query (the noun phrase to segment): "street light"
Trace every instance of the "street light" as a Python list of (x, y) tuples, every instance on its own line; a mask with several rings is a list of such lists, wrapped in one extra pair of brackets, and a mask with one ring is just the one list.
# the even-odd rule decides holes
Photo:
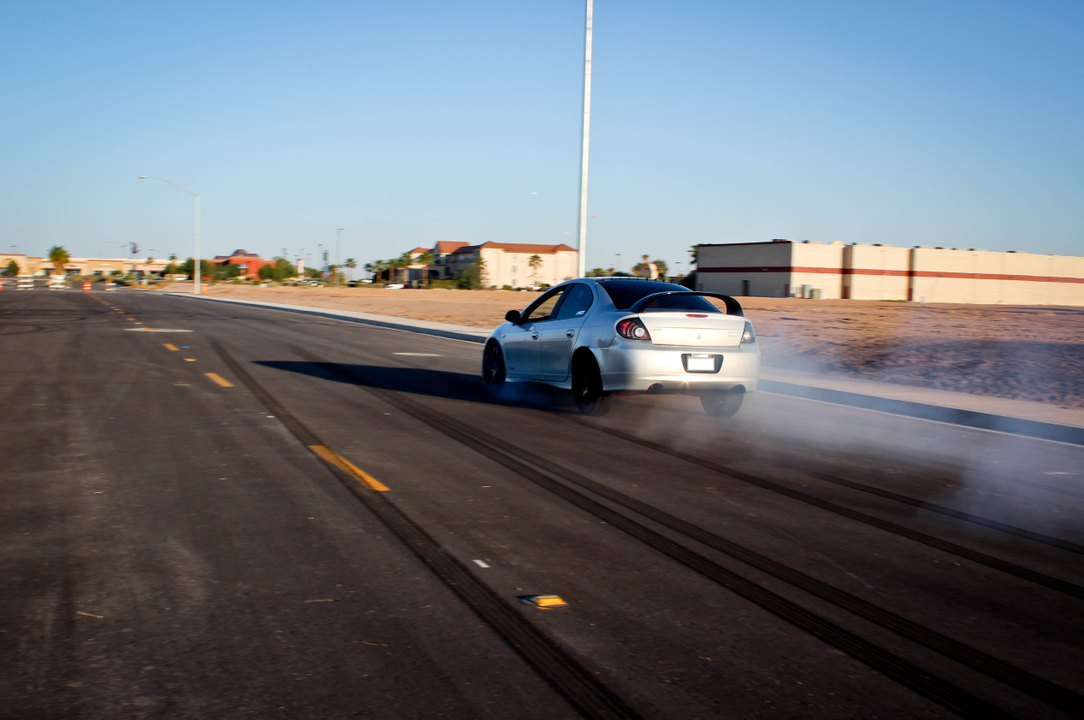
[[(119, 247), (123, 247), (128, 244), (127, 242), (107, 241), (100, 241), (104, 244), (115, 244), (119, 246)], [(124, 273), (123, 272), (124, 261), (123, 258), (119, 258), (121, 266), (121, 268), (118, 272)]]
[(336, 287), (340, 289), (341, 285), (341, 232), (346, 228), (337, 228), (336, 233)]
[(593, 0), (587, 0), (586, 7), (584, 82), (582, 131), (580, 194), (579, 209), (578, 276), (583, 278), (586, 273), (588, 173), (589, 155), (591, 88)]
[(139, 179), (156, 179), (170, 184), (194, 196), (195, 200), (195, 221), (193, 271), (194, 281), (194, 295), (200, 294), (200, 278), (201, 272), (200, 249), (200, 195), (172, 181), (163, 178), (151, 176), (139, 176)]

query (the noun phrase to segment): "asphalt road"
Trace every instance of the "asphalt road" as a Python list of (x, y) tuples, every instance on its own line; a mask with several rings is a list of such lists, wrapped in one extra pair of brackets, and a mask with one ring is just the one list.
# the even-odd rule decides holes
[[(115, 292), (1, 292), (0, 302), (0, 716), (16, 718), (539, 718), (1080, 717), (1084, 710), (1084, 448), (758, 393), (731, 421), (707, 418), (689, 397), (626, 397), (604, 418), (582, 419), (562, 395), (516, 386), (500, 399), (488, 398), (478, 380), (481, 345), (352, 323), (122, 289)], [(564, 607), (538, 608), (539, 595), (559, 595)]]

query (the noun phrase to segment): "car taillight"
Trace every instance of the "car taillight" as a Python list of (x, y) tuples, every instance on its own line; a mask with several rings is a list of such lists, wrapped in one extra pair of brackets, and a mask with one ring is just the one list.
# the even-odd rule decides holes
[(740, 342), (743, 344), (748, 343), (756, 343), (756, 336), (753, 328), (750, 322), (746, 321), (744, 331)]
[(620, 321), (616, 327), (617, 333), (622, 337), (633, 340), (641, 340), (650, 341), (650, 336), (646, 328), (638, 318), (629, 318)]

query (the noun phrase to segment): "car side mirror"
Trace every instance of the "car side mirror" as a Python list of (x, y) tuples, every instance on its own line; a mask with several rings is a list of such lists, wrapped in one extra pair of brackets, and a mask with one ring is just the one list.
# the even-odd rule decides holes
[(505, 316), (505, 320), (514, 324), (518, 325), (521, 321), (521, 315), (519, 311), (514, 309), (508, 311)]

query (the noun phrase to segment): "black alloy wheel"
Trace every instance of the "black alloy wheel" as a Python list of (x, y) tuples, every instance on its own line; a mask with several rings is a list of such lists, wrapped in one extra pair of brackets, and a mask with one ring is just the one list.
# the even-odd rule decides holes
[(484, 382), (489, 390), (493, 392), (499, 391), (505, 383), (506, 375), (506, 369), (502, 351), (500, 345), (495, 341), (490, 341), (484, 349), (482, 374)]
[(745, 395), (744, 391), (718, 392), (708, 393), (700, 396), (701, 403), (705, 413), (710, 416), (719, 418), (732, 417), (740, 410)]
[(573, 365), (572, 380), (572, 390), (575, 403), (580, 413), (589, 416), (600, 416), (606, 414), (610, 409), (612, 402), (612, 395), (603, 391), (603, 385), (599, 368), (592, 355), (585, 353), (577, 357)]

